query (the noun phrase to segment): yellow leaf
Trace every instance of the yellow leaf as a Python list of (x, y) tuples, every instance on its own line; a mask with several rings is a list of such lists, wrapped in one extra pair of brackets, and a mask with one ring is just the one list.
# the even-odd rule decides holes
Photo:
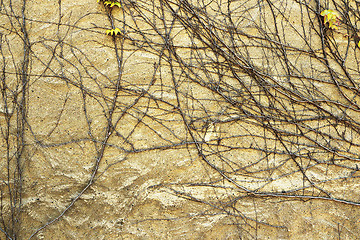
[(121, 33), (121, 30), (119, 28), (115, 28), (114, 33), (116, 35)]
[(332, 10), (325, 10), (320, 13), (322, 15), (320, 16), (325, 16), (334, 11)]
[(112, 29), (106, 30), (105, 34), (106, 32), (106, 35), (112, 35), (110, 36), (115, 35), (119, 35), (117, 34), (121, 35), (121, 30), (118, 28), (114, 28), (116, 29)]
[(112, 29), (108, 29), (110, 30), (106, 30), (106, 35), (113, 35), (114, 30)]
[(358, 45), (359, 48), (360, 46), (360, 40), (357, 45)]
[(115, 6), (119, 6), (117, 7), (121, 8), (121, 4), (119, 2), (105, 1), (104, 4), (105, 5), (109, 6), (111, 8)]
[(325, 10), (321, 12), (320, 15), (324, 17), (324, 24), (329, 23), (329, 28), (333, 29), (337, 29), (338, 24), (339, 26), (339, 21), (341, 18), (341, 16), (336, 11), (330, 10)]

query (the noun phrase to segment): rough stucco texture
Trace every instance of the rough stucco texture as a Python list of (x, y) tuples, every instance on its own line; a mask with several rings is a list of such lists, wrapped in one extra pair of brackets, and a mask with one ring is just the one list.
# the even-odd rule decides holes
[[(359, 182), (356, 164), (359, 140), (359, 131), (339, 122), (336, 128), (331, 117), (295, 124), (296, 119), (315, 118), (320, 111), (342, 115), (341, 104), (349, 105), (330, 78), (321, 56), (321, 39), (311, 27), (319, 23), (314, 12), (296, 1), (265, 3), (258, 1), (235, 2), (210, 1), (202, 3), (182, 1), (124, 1), (121, 8), (115, 7), (111, 10), (100, 1), (34, 0), (25, 2), (5, 0), (1, 2), (0, 26), (3, 76), (2, 80), (8, 87), (9, 103), (0, 102), (0, 122), (3, 134), (6, 129), (8, 110), (14, 113), (10, 121), (11, 142), (14, 147), (20, 129), (23, 133), (24, 148), (21, 154), (22, 183), (21, 210), (19, 214), (18, 239), (27, 239), (34, 233), (33, 239), (356, 239), (359, 235)], [(3, 219), (7, 222), (11, 214), (8, 189), (12, 176), (8, 179), (8, 169), (14, 171), (16, 163), (6, 161), (8, 152), (15, 153), (17, 148), (7, 148), (7, 141), (1, 139), (1, 166)], [(347, 44), (340, 30), (332, 35), (342, 52)], [(285, 121), (271, 120), (271, 116), (284, 116), (292, 113), (303, 116)], [(243, 36), (227, 34), (224, 29), (232, 24), (242, 31)], [(123, 34), (113, 37), (105, 34), (106, 30), (117, 26)], [(346, 111), (355, 124), (360, 119), (355, 107)], [(356, 53), (349, 52), (349, 68), (356, 69)], [(333, 142), (338, 150), (325, 144), (343, 131), (344, 138)], [(350, 94), (353, 89), (344, 87), (344, 93), (356, 103), (360, 96)], [(16, 114), (24, 111), (18, 102), (24, 92), (26, 115)], [(287, 53), (280, 56), (281, 48), (272, 49), (278, 42), (283, 42)], [(330, 69), (342, 71), (335, 61), (329, 58)], [(303, 99), (325, 99), (323, 103), (309, 104)], [(231, 12), (232, 23), (225, 17), (220, 12)], [(338, 166), (329, 162), (333, 156), (340, 159)], [(266, 79), (272, 87), (261, 85), (259, 79)], [(23, 48), (27, 38), (30, 46), (27, 53)], [(303, 31), (307, 33), (308, 39), (299, 38)], [(356, 71), (349, 69), (349, 76), (357, 76)], [(211, 47), (216, 43), (223, 53)], [(263, 35), (275, 40), (265, 42)], [(297, 198), (293, 195), (310, 196)]]

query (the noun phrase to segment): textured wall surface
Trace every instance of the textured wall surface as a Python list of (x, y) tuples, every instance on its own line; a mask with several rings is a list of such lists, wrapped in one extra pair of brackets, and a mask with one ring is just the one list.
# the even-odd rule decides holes
[[(0, 215), (1, 239), (358, 239), (360, 232), (360, 173), (358, 168), (360, 157), (360, 90), (358, 32), (358, 6), (356, 1), (260, 1), (120, 0), (120, 6), (110, 7), (111, 1), (27, 0), (1, 0), (0, 5), (0, 169)], [(337, 10), (341, 17), (337, 29), (331, 29), (319, 13), (325, 9)], [(109, 29), (119, 29), (118, 35), (105, 35)]]

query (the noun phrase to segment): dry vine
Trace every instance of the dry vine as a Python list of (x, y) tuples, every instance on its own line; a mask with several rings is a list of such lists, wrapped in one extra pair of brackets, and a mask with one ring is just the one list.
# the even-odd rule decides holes
[[(136, 191), (136, 195), (157, 191), (200, 205), (197, 213), (185, 213), (176, 219), (146, 217), (130, 223), (134, 225), (146, 221), (177, 221), (181, 218), (190, 219), (219, 216), (228, 227), (236, 230), (235, 235), (240, 239), (261, 239), (263, 228), (273, 230), (276, 237), (286, 235), (288, 227), (260, 211), (266, 207), (273, 210), (277, 204), (290, 201), (312, 201), (353, 206), (357, 210), (360, 203), (355, 192), (333, 186), (356, 186), (359, 178), (360, 140), (359, 101), (360, 85), (359, 66), (358, 5), (349, 1), (287, 1), (158, 0), (120, 1), (121, 8), (98, 3), (97, 10), (73, 16), (62, 9), (66, 5), (60, 0), (53, 9), (53, 19), (37, 18), (31, 11), (31, 2), (23, 0), (22, 4), (1, 0), (0, 13), (4, 23), (0, 27), (1, 79), (0, 121), (1, 137), (1, 196), (0, 229), (6, 239), (30, 239), (44, 233), (79, 206), (90, 208), (96, 201), (83, 202), (96, 194), (101, 186), (98, 179), (112, 177), (106, 174), (116, 167), (148, 155), (169, 152), (200, 166), (181, 180), (161, 181)], [(69, 187), (59, 190), (63, 196), (56, 211), (50, 203), (34, 197), (35, 179), (44, 185), (45, 179), (30, 173), (43, 164), (38, 161), (46, 161), (58, 182), (67, 182)], [(328, 29), (320, 13), (326, 9), (335, 9), (343, 16), (339, 30)], [(47, 110), (53, 113), (46, 130), (42, 130), (41, 121), (47, 121), (47, 117), (37, 116), (37, 108), (46, 102)], [(62, 90), (54, 91), (58, 101), (54, 102), (38, 100), (46, 89), (51, 90), (57, 87)], [(344, 234), (350, 239), (359, 233), (356, 224), (350, 231), (337, 225), (338, 239)], [(49, 207), (51, 214), (44, 216), (33, 214), (35, 206)], [(79, 166), (79, 176), (69, 181), (70, 172), (70, 165)], [(132, 209), (133, 201), (121, 210), (125, 223)], [(105, 36), (105, 30), (119, 28), (122, 34)], [(134, 68), (143, 68), (145, 77), (133, 74)], [(70, 162), (64, 165), (57, 162), (58, 153)], [(43, 36), (34, 35), (45, 26), (49, 26)], [(36, 224), (30, 226), (22, 219), (36, 219)], [(148, 58), (139, 67), (136, 58)], [(103, 51), (112, 55), (107, 58), (95, 51)], [(120, 183), (113, 189), (121, 189), (131, 195)]]

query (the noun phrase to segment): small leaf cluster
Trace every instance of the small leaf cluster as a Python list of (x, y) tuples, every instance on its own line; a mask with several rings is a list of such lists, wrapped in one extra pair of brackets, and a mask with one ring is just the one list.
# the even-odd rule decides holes
[(324, 24), (328, 23), (329, 24), (329, 28), (338, 30), (339, 21), (341, 20), (341, 16), (336, 11), (332, 10), (325, 10), (320, 13), (324, 18)]
[(105, 1), (104, 4), (105, 5), (110, 7), (111, 8), (115, 6), (119, 6), (117, 7), (121, 8), (121, 4), (119, 2)]
[[(117, 7), (121, 8), (121, 6), (120, 2), (114, 1), (103, 1), (103, 4), (110, 7), (111, 8), (115, 6), (119, 6)], [(97, 0), (97, 2), (102, 2), (102, 0)]]
[[(97, 0), (98, 4), (99, 2), (103, 2), (104, 5), (109, 7), (111, 8), (115, 6), (119, 7), (120, 9), (121, 7), (121, 6), (120, 2), (115, 1), (111, 1)], [(116, 29), (109, 29), (105, 31), (106, 35), (110, 35), (113, 36), (113, 35), (115, 36), (119, 34), (120, 36), (121, 34), (121, 30), (118, 28), (114, 28)]]
[[(333, 10), (328, 9), (321, 12), (320, 15), (324, 17), (324, 24), (328, 23), (328, 27), (331, 29), (333, 29), (337, 30), (340, 23), (341, 17), (339, 13)], [(360, 49), (360, 41), (359, 42), (358, 40), (357, 45)]]
[(114, 28), (116, 29), (112, 29), (106, 30), (106, 35), (115, 35), (116, 37), (117, 34), (121, 34), (121, 30), (118, 28)]

